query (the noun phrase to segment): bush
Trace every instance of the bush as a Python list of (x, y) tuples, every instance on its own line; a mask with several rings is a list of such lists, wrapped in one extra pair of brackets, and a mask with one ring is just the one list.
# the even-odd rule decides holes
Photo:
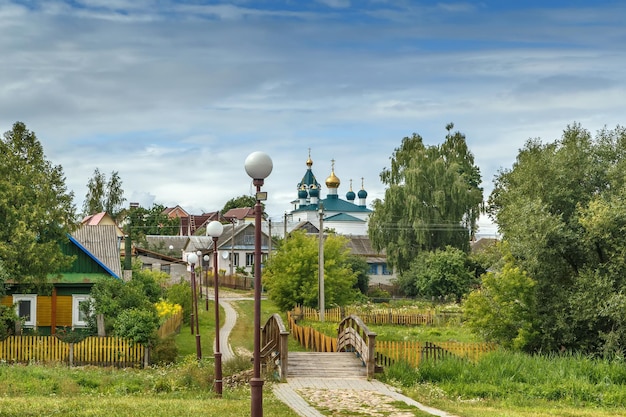
[(192, 307), (192, 299), (191, 288), (189, 283), (182, 280), (180, 282), (171, 286), (167, 291), (167, 299), (170, 303), (177, 304), (181, 306), (183, 311), (183, 323), (189, 323), (189, 319)]
[(151, 352), (151, 362), (155, 364), (162, 365), (171, 364), (175, 363), (178, 355), (178, 350), (177, 346), (175, 342), (175, 335), (172, 335), (164, 339), (158, 339), (155, 344)]
[(118, 316), (115, 323), (114, 331), (117, 336), (129, 339), (134, 343), (140, 343), (147, 347), (153, 346), (157, 339), (157, 332), (159, 320), (155, 310), (153, 311), (134, 308), (122, 311)]

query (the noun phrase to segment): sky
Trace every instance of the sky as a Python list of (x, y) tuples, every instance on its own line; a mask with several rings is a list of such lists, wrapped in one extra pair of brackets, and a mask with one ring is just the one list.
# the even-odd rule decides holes
[[(355, 193), (364, 185), (369, 203), (384, 196), (385, 187), (379, 176), (403, 138), (417, 132), (428, 146), (443, 143), (448, 122), (464, 135), (482, 175), (485, 200), (499, 171), (511, 168), (518, 153), (528, 139), (539, 138), (546, 143), (556, 141), (569, 124), (578, 123), (593, 134), (605, 127), (612, 129), (626, 122), (626, 3), (618, 0), (434, 1), (402, 0), (257, 0), (221, 1), (189, 0), (0, 0), (0, 130), (6, 132), (19, 120), (38, 136), (50, 163), (62, 166), (79, 213), (87, 192), (86, 185), (96, 168), (108, 175), (118, 171), (128, 203), (178, 205), (193, 214), (220, 210), (229, 199), (255, 193), (243, 163), (251, 152), (264, 151), (273, 159), (273, 169), (262, 190), (268, 192), (266, 211), (274, 221), (280, 221), (294, 199), (310, 153), (316, 178), (322, 183), (330, 173), (332, 159), (341, 184), (338, 193), (344, 197), (352, 179)], [(496, 227), (483, 217), (479, 233), (495, 233)]]

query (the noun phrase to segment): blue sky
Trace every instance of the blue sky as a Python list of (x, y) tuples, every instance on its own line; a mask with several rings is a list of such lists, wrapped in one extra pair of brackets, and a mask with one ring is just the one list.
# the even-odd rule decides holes
[[(242, 164), (250, 151), (265, 150), (274, 160), (274, 171), (266, 181), (268, 212), (277, 222), (297, 194), (296, 185), (305, 171), (309, 147), (318, 181), (329, 175), (333, 158), (342, 196), (353, 179), (355, 192), (363, 179), (370, 201), (385, 196), (379, 175), (403, 137), (416, 132), (429, 144), (442, 143), (449, 121), (465, 136), (482, 174), (486, 199), (499, 169), (510, 168), (526, 140), (537, 137), (547, 142), (558, 139), (567, 125), (576, 122), (592, 132), (625, 124), (626, 104), (626, 5), (620, 1), (449, 1), (367, 0), (201, 1), (134, 0), (14, 1), (0, 0), (0, 48), (4, 62), (0, 67), (0, 129), (7, 132), (18, 119), (36, 133), (52, 163), (61, 164), (80, 210), (86, 191), (86, 184), (96, 167), (108, 174), (114, 170), (120, 173), (128, 201), (180, 205), (194, 213), (219, 210), (228, 199), (253, 191)], [(486, 221), (482, 232), (494, 230)]]

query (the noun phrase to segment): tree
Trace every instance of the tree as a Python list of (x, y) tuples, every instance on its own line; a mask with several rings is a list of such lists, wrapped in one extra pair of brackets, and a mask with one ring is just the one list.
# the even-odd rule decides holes
[(559, 140), (544, 145), (539, 139), (529, 140), (520, 151), (512, 168), (501, 171), (495, 180), (488, 207), (489, 214), (498, 224), (500, 230), (510, 249), (515, 265), (528, 274), (536, 283), (533, 292), (538, 335), (536, 347), (546, 351), (555, 351), (563, 349), (578, 350), (596, 354), (624, 354), (626, 350), (626, 305), (623, 295), (626, 291), (626, 242), (623, 238), (623, 231), (626, 224), (626, 205), (623, 201), (626, 194), (626, 129), (619, 127), (613, 130), (602, 129), (595, 138), (578, 124), (567, 126)]
[[(121, 337), (138, 338), (137, 334), (144, 335), (153, 333), (158, 326), (158, 313), (154, 304), (162, 294), (160, 284), (164, 278), (162, 273), (142, 270), (140, 264), (134, 264), (133, 268), (132, 279), (128, 282), (113, 278), (99, 281), (93, 286), (91, 293), (93, 300), (93, 311), (104, 316), (106, 333), (111, 332)], [(90, 318), (90, 326), (95, 333), (96, 330), (95, 317)], [(138, 320), (139, 327), (147, 325), (147, 328), (139, 329), (136, 324), (132, 324), (133, 320)], [(144, 340), (135, 340), (142, 343), (153, 342), (152, 338)], [(131, 312), (123, 316), (121, 312)]]
[(106, 212), (114, 219), (117, 219), (119, 215), (123, 210), (122, 204), (127, 200), (123, 197), (124, 193), (122, 186), (122, 182), (117, 171), (113, 171), (107, 182), (106, 177), (97, 167), (94, 171), (92, 178), (90, 178), (87, 184), (88, 191), (83, 204), (83, 211), (84, 215)]
[(369, 275), (370, 268), (367, 262), (364, 257), (356, 255), (349, 255), (346, 261), (354, 273), (355, 272), (357, 278), (355, 283), (354, 288), (359, 290), (363, 294), (367, 295), (369, 288)]
[[(180, 228), (180, 218), (169, 218), (164, 212), (165, 206), (158, 204), (153, 204), (152, 208), (145, 208), (140, 206), (126, 212), (127, 220), (131, 228), (131, 234), (133, 241), (138, 242), (145, 241), (145, 236), (150, 235), (173, 235), (177, 233)], [(166, 249), (162, 247), (152, 249)]]
[[(263, 282), (269, 297), (283, 312), (291, 309), (298, 304), (314, 308), (318, 307), (318, 288), (319, 272), (318, 268), (319, 242), (317, 236), (311, 236), (302, 231), (295, 231), (267, 261), (264, 271)], [(354, 287), (356, 280), (356, 274), (350, 267), (348, 260), (349, 250), (346, 246), (347, 241), (344, 236), (328, 235), (324, 242), (324, 293), (326, 305), (345, 305), (357, 297), (359, 292)]]
[(465, 322), (468, 326), (487, 340), (496, 342), (505, 347), (510, 348), (532, 350), (537, 347), (535, 343), (538, 335), (537, 327), (535, 322), (536, 312), (534, 289), (536, 282), (518, 267), (515, 267), (509, 258), (501, 272), (494, 273), (490, 272), (484, 275), (481, 288), (471, 292), (463, 305)]
[(223, 214), (231, 209), (236, 208), (241, 208), (254, 207), (256, 203), (256, 199), (255, 196), (243, 195), (238, 197), (232, 198), (226, 202), (221, 212)]
[(384, 201), (378, 200), (373, 201), (373, 212), (370, 217), (368, 234), (376, 251), (386, 249), (388, 263), (401, 273), (409, 269), (411, 262), (420, 252), (444, 248), (449, 245), (465, 251), (469, 250), (469, 241), (477, 229), (477, 222), (483, 200), (479, 167), (474, 164), (474, 158), (466, 145), (465, 136), (459, 132), (451, 133), (453, 124), (446, 126), (448, 131), (444, 143), (438, 146), (425, 146), (421, 137), (417, 134), (403, 138), (400, 148), (396, 148), (391, 158), (391, 167), (382, 171), (380, 175), (381, 181), (387, 185)]
[(398, 283), (405, 294), (413, 296), (444, 298), (451, 296), (460, 303), (461, 297), (468, 293), (474, 277), (473, 271), (468, 268), (467, 255), (459, 249), (448, 246), (444, 249), (437, 249), (431, 252), (421, 252), (412, 263), (410, 269), (398, 278)]
[(67, 191), (63, 171), (61, 165), (53, 165), (46, 159), (43, 149), (34, 132), (29, 131), (22, 122), (16, 122), (11, 130), (5, 133), (0, 143), (0, 256), (5, 276), (22, 283), (46, 283), (48, 275), (70, 266), (73, 258), (62, 253), (59, 243), (68, 241), (68, 235), (75, 226), (75, 209), (73, 203), (73, 194)]

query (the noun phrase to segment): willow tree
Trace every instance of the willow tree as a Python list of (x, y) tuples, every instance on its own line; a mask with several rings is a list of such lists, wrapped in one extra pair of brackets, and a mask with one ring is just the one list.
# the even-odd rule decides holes
[(64, 174), (60, 165), (53, 165), (46, 159), (43, 149), (34, 132), (29, 131), (22, 122), (16, 122), (11, 130), (6, 132), (0, 142), (0, 269), (4, 275), (18, 282), (44, 283), (49, 274), (68, 266), (73, 259), (61, 252), (59, 242), (68, 240), (67, 233), (71, 231), (75, 222), (75, 210), (73, 204), (73, 194), (66, 189)]
[(391, 158), (391, 167), (383, 170), (380, 175), (381, 180), (387, 187), (384, 200), (374, 200), (373, 212), (370, 218), (368, 232), (375, 250), (386, 250), (388, 263), (401, 273), (409, 269), (412, 260), (421, 252), (444, 248), (449, 245), (467, 252), (471, 238), (477, 229), (477, 222), (483, 200), (480, 171), (474, 163), (473, 154), (469, 151), (464, 135), (458, 132), (451, 133), (454, 124), (448, 124), (445, 140), (441, 145), (426, 146), (418, 134), (403, 138), (401, 146), (395, 150)]

